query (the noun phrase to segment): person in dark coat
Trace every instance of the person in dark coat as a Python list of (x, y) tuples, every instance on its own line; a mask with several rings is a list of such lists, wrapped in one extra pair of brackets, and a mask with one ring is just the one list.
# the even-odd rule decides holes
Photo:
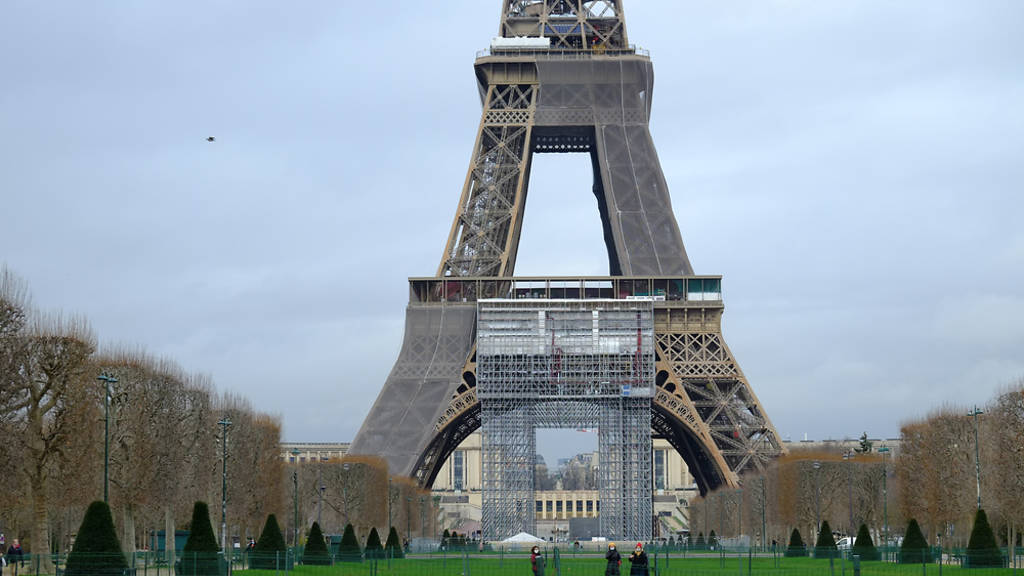
[(614, 542), (608, 543), (608, 551), (605, 556), (607, 564), (605, 576), (620, 576), (621, 556), (617, 550)]
[(629, 559), (631, 563), (630, 576), (648, 576), (648, 557), (644, 551), (642, 543), (638, 542), (634, 551), (631, 555)]
[(535, 576), (544, 576), (545, 570), (546, 560), (541, 554), (538, 546), (534, 546), (531, 551), (531, 558), (530, 556), (532, 573)]
[(18, 572), (19, 564), (23, 563), (23, 551), (19, 539), (14, 538), (11, 545), (8, 549), (5, 556), (8, 564), (12, 567), (11, 572), (12, 576), (17, 576)]

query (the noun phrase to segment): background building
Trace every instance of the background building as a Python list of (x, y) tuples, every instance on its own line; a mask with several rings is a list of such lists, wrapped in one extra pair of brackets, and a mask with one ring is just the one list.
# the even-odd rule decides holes
[(310, 442), (281, 442), (280, 447), (280, 457), (285, 462), (296, 463), (316, 462), (343, 458), (348, 452), (350, 443)]

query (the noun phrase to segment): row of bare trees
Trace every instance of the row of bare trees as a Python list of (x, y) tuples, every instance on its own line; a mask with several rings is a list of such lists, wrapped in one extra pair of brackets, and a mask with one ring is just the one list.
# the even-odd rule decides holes
[[(393, 525), (401, 538), (436, 537), (438, 528), (438, 504), (429, 491), (419, 488), (412, 480), (402, 477), (389, 477), (387, 465), (383, 458), (350, 455), (340, 459), (302, 464), (292, 468), (294, 485), (289, 488), (289, 497), (293, 497), (297, 508), (299, 527), (310, 526), (315, 519), (327, 534), (341, 534), (348, 523), (352, 525), (360, 542), (365, 543), (371, 529), (376, 528), (384, 537)], [(287, 525), (294, 531), (294, 520), (289, 519)], [(289, 544), (294, 533), (289, 533)]]
[(860, 452), (852, 455), (837, 448), (808, 450), (796, 449), (776, 460), (763, 474), (753, 473), (744, 476), (741, 489), (719, 489), (690, 503), (690, 531), (695, 534), (701, 532), (707, 535), (713, 529), (718, 537), (749, 536), (754, 546), (766, 546), (774, 541), (784, 546), (791, 530), (796, 527), (804, 535), (815, 535), (817, 526), (823, 521), (842, 532), (854, 534), (862, 522), (877, 534), (884, 535), (886, 518), (890, 527), (898, 525), (903, 521), (894, 505), (901, 489), (893, 474), (893, 465), (877, 452)]
[(285, 464), (281, 457), (279, 419), (257, 411), (242, 397), (216, 392), (209, 376), (185, 373), (176, 363), (129, 348), (101, 348), (85, 319), (40, 313), (33, 309), (24, 282), (0, 267), (0, 469), (4, 470), (4, 495), (0, 500), (0, 532), (22, 539), (32, 553), (48, 557), (51, 551), (69, 550), (87, 504), (104, 496), (104, 463), (108, 463), (109, 499), (126, 553), (150, 545), (152, 533), (165, 531), (168, 561), (174, 563), (174, 531), (185, 527), (195, 500), (207, 501), (219, 529), (222, 486), (226, 486), (226, 523), (231, 540), (258, 536), (268, 513), (286, 520), (289, 544), (297, 534), (300, 543), (312, 522), (319, 519), (326, 532), (338, 534), (351, 522), (364, 543), (371, 527), (386, 535), (389, 525), (412, 537), (436, 535), (438, 515), (437, 502), (408, 479), (390, 477), (383, 459), (354, 456), (326, 462)]
[(917, 518), (927, 536), (957, 543), (966, 542), (979, 499), (993, 528), (1004, 544), (1017, 541), (1019, 530), (1024, 522), (1024, 435), (1024, 381), (998, 395), (975, 416), (974, 411), (946, 406), (922, 419), (905, 424), (902, 429), (903, 442), (896, 468), (902, 482), (914, 488), (900, 501), (904, 514)]
[[(797, 527), (805, 537), (815, 538), (820, 521), (827, 521), (833, 529), (852, 536), (863, 522), (876, 536), (876, 544), (887, 535), (901, 535), (911, 517), (917, 519), (931, 544), (958, 547), (966, 546), (977, 504), (977, 479), (980, 475), (982, 505), (1004, 543), (1017, 541), (1024, 518), (1024, 404), (1024, 381), (996, 397), (977, 417), (977, 443), (974, 417), (965, 409), (947, 407), (901, 427), (901, 441), (888, 452), (864, 443), (856, 452), (843, 447), (792, 450), (772, 463), (763, 473), (749, 473), (741, 479), (742, 489), (718, 489), (690, 503), (689, 513), (691, 534), (715, 532), (718, 537), (749, 536), (755, 546), (775, 542), (784, 546), (792, 529)], [(976, 446), (979, 466), (976, 471)]]
[[(4, 497), (0, 499), (0, 530), (12, 537), (21, 537), (31, 553), (47, 558), (51, 551), (68, 550), (87, 504), (104, 496), (104, 464), (109, 462), (109, 499), (116, 516), (126, 552), (146, 544), (151, 531), (166, 529), (172, 562), (174, 528), (183, 528), (193, 501), (221, 502), (221, 428), (216, 423), (226, 416), (231, 420), (227, 441), (228, 521), (234, 534), (256, 534), (267, 514), (283, 510), (285, 472), (279, 455), (280, 425), (277, 419), (255, 411), (243, 398), (216, 393), (208, 376), (188, 374), (171, 361), (155, 358), (141, 351), (122, 348), (98, 349), (97, 339), (84, 319), (34, 311), (25, 284), (6, 269), (0, 269), (0, 446), (0, 465), (4, 471)], [(105, 459), (105, 437), (109, 437), (109, 458)], [(96, 379), (103, 373), (111, 382)]]

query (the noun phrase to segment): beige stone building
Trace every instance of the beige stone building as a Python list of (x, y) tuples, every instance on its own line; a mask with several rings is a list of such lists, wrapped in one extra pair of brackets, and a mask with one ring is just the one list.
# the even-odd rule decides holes
[(280, 456), (282, 461), (292, 463), (310, 463), (343, 458), (348, 452), (350, 443), (308, 442), (281, 442), (280, 447)]

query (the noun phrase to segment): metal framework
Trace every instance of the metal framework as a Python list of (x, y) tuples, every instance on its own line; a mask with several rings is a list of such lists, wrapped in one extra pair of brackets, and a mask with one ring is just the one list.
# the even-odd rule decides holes
[(551, 47), (558, 49), (584, 49), (621, 48), (628, 45), (621, 0), (506, 0), (502, 13), (502, 20), (499, 34), (504, 37), (551, 37)]
[[(475, 61), (483, 110), (469, 168), (444, 252), (434, 278), (411, 279), (404, 342), (396, 363), (351, 448), (351, 453), (383, 455), (393, 472), (410, 476), (429, 487), (446, 459), (465, 437), (481, 427), (482, 409), (478, 391), (477, 302), (484, 299), (612, 300), (653, 296), (654, 397), (650, 400), (650, 428), (667, 439), (685, 459), (702, 492), (724, 485), (737, 487), (740, 472), (762, 467), (783, 450), (775, 430), (721, 334), (721, 277), (695, 275), (685, 250), (649, 128), (654, 79), (650, 58), (628, 44), (622, 0), (502, 0), (500, 35)], [(533, 153), (590, 153), (594, 172), (593, 189), (604, 230), (610, 276), (601, 278), (513, 278)]]
[(654, 391), (654, 352), (653, 301), (649, 298), (638, 300), (483, 300), (478, 308), (477, 394), (481, 407), (483, 474), (482, 530), (486, 539), (503, 539), (523, 531), (535, 533), (534, 478), (537, 428), (597, 428), (599, 448), (600, 533), (610, 538), (645, 540), (651, 538), (652, 494), (651, 469), (651, 401)]

